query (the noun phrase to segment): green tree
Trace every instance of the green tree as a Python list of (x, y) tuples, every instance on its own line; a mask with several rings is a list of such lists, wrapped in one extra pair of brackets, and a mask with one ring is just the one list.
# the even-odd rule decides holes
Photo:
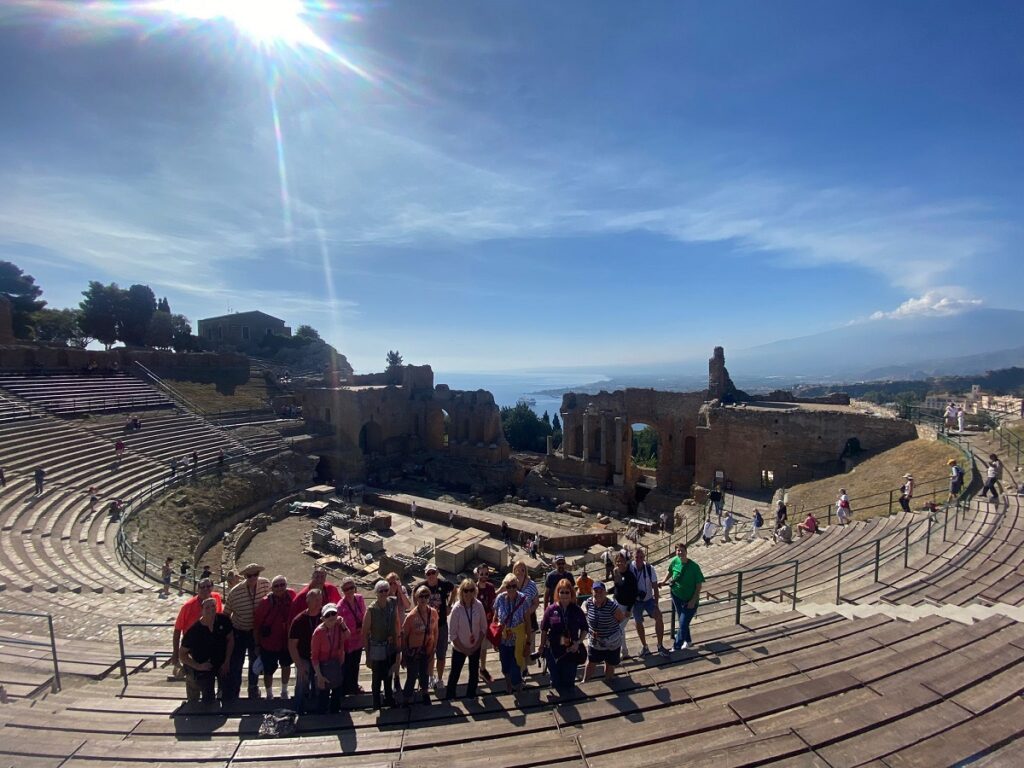
[(33, 323), (35, 331), (35, 340), (40, 341), (61, 344), (78, 348), (85, 348), (89, 341), (89, 337), (82, 333), (79, 322), (81, 312), (75, 308), (59, 309), (44, 308), (34, 313), (33, 318)]
[(318, 331), (308, 324), (303, 324), (298, 327), (295, 333), (295, 337), (312, 340), (321, 340), (321, 337)]
[(36, 285), (33, 277), (24, 273), (19, 267), (9, 261), (0, 261), (0, 293), (11, 302), (13, 331), (16, 338), (28, 339), (31, 335), (33, 314), (46, 307), (46, 302), (38, 298), (42, 295), (42, 289)]
[(553, 417), (551, 424), (553, 430), (561, 432), (562, 428), (561, 421), (560, 423), (559, 415), (556, 413)]
[(136, 284), (129, 287), (124, 297), (119, 314), (119, 337), (126, 345), (138, 347), (145, 346), (151, 318), (157, 310), (157, 301), (152, 289), (146, 285)]
[(633, 431), (632, 440), (632, 453), (636, 464), (640, 466), (657, 467), (658, 463), (658, 436), (656, 430), (646, 424), (642, 429)]
[(504, 434), (510, 445), (514, 450), (545, 451), (546, 437), (551, 434), (551, 427), (538, 417), (531, 407), (523, 401), (519, 401), (514, 407), (502, 407), (501, 412), (501, 418)]
[(541, 417), (541, 419), (546, 425), (551, 426), (551, 421), (550, 416), (547, 410), (545, 410)]
[(172, 346), (176, 352), (181, 352), (193, 350), (198, 348), (198, 339), (192, 335), (192, 331), (187, 317), (181, 314), (171, 314), (170, 316), (172, 331)]
[(102, 343), (108, 348), (119, 339), (119, 317), (126, 292), (119, 288), (117, 284), (104, 285), (97, 281), (90, 281), (88, 289), (83, 292), (84, 299), (80, 304), (79, 325), (84, 335), (93, 338)]
[(158, 310), (152, 314), (149, 322), (145, 338), (145, 345), (156, 348), (169, 348), (173, 346), (174, 332), (174, 328), (171, 316), (168, 312)]
[(403, 359), (400, 353), (396, 350), (394, 351), (388, 351), (386, 358), (387, 368), (390, 370), (399, 367), (403, 364)]

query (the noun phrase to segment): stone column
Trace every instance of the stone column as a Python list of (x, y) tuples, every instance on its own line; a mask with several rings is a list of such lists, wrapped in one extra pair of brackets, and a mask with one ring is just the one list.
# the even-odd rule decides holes
[(613, 483), (617, 486), (621, 486), (624, 481), (623, 440), (623, 428), (624, 422), (622, 417), (615, 417), (615, 461)]
[(590, 431), (589, 427), (590, 419), (586, 413), (583, 417), (582, 434), (583, 443), (582, 450), (582, 459), (584, 463), (588, 463), (590, 456), (589, 445)]
[(546, 435), (546, 453), (549, 457), (554, 454), (553, 447), (553, 441), (551, 435)]
[(562, 428), (563, 434), (562, 449), (563, 458), (568, 459), (570, 455), (570, 436), (572, 432), (569, 423), (569, 416), (567, 412), (562, 412), (561, 415)]

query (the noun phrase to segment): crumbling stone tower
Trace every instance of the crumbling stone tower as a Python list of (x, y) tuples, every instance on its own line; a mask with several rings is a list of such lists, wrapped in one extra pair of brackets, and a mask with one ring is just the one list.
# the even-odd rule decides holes
[(708, 400), (718, 400), (726, 403), (734, 400), (737, 390), (726, 368), (724, 358), (724, 348), (716, 345), (713, 352), (713, 356), (709, 360)]

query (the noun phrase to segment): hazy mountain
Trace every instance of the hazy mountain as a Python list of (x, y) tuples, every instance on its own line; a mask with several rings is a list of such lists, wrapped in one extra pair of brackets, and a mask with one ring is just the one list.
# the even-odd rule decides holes
[(726, 350), (726, 362), (734, 378), (769, 376), (847, 381), (894, 376), (904, 377), (914, 373), (925, 375), (962, 374), (1021, 364), (1024, 338), (1024, 311), (999, 309), (978, 309), (953, 315), (876, 319), (808, 336), (784, 340), (742, 350)]

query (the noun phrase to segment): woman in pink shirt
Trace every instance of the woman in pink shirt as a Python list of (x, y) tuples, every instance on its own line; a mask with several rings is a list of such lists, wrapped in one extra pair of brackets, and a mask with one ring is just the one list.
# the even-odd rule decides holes
[(485, 638), (488, 624), (483, 604), (477, 597), (478, 589), (477, 584), (470, 579), (465, 579), (461, 584), (458, 591), (458, 600), (452, 609), (449, 618), (449, 633), (453, 645), (452, 656), (452, 664), (447, 683), (446, 699), (456, 698), (456, 686), (465, 661), (469, 659), (469, 675), (466, 696), (473, 699), (476, 695), (479, 673), (481, 647)]
[(358, 684), (358, 678), (363, 649), (362, 630), (367, 608), (364, 597), (356, 591), (355, 580), (346, 576), (341, 583), (343, 598), (338, 604), (339, 615), (350, 630), (350, 635), (345, 648), (343, 695), (354, 695), (362, 692)]
[(338, 606), (333, 603), (326, 603), (321, 610), (321, 624), (314, 630), (311, 640), (311, 662), (314, 672), (320, 712), (339, 713), (343, 685), (345, 650), (346, 644), (350, 636), (350, 631), (338, 614)]
[(408, 613), (402, 626), (401, 635), (402, 661), (407, 671), (405, 684), (403, 690), (403, 703), (407, 705), (411, 704), (414, 690), (418, 682), (424, 703), (430, 702), (427, 684), (427, 670), (428, 660), (433, 656), (438, 638), (438, 612), (427, 603), (431, 595), (430, 590), (424, 585), (420, 585), (415, 594), (414, 608)]

